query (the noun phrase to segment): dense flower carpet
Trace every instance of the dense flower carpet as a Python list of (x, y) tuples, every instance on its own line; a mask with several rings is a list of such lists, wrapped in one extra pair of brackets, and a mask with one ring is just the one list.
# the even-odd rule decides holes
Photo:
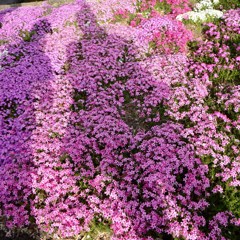
[(65, 4), (53, 5), (45, 0), (41, 6), (10, 8), (0, 12), (0, 231), (16, 240), (20, 239), (20, 232), (28, 233), (29, 239), (53, 239), (172, 240), (240, 240), (240, 5), (238, 1), (212, 0), (192, 1), (186, 0), (77, 0)]

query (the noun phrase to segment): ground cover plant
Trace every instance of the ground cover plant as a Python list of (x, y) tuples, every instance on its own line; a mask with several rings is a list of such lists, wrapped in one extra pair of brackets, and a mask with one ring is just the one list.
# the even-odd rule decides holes
[(95, 1), (78, 0), (65, 4), (53, 4), (44, 1), (43, 6), (12, 8), (0, 12), (0, 207), (0, 238), (12, 235), (12, 239), (20, 239), (24, 236), (30, 239), (84, 239), (149, 240), (153, 239), (198, 240), (238, 239), (240, 222), (240, 153), (240, 120), (239, 116), (240, 106), (240, 53), (240, 8), (230, 9), (221, 8), (222, 17), (195, 23), (203, 29), (199, 38), (189, 28), (189, 22), (179, 21), (179, 15), (196, 9), (203, 1), (172, 0), (146, 1)]

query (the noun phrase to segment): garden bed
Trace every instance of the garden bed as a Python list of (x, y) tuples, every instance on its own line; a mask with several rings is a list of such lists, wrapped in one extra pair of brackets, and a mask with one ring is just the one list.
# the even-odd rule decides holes
[(53, 1), (49, 0), (42, 3), (6, 8), (0, 12), (0, 213), (1, 239), (48, 240), (110, 239), (115, 240), (204, 240), (225, 239), (238, 240), (240, 220), (240, 157), (240, 63), (240, 9), (237, 1), (232, 1), (231, 7), (225, 6), (222, 1), (154, 0), (131, 1), (99, 0)]

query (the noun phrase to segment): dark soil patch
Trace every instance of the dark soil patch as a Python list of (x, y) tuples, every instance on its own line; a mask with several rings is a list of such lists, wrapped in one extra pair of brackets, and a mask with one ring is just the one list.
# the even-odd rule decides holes
[(3, 240), (37, 240), (40, 238), (33, 237), (26, 233), (22, 233), (14, 234), (13, 236), (9, 237), (7, 237), (5, 232), (2, 230), (0, 230), (0, 239)]

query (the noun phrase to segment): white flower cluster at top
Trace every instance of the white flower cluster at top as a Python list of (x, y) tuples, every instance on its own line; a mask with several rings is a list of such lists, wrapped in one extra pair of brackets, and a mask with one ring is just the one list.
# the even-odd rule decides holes
[(201, 0), (200, 2), (196, 3), (196, 4), (193, 11), (190, 11), (179, 15), (175, 18), (180, 21), (185, 20), (191, 20), (195, 22), (205, 22), (209, 17), (212, 18), (220, 18), (223, 16), (223, 12), (218, 10), (216, 10), (215, 11), (214, 6), (219, 3), (219, 0)]

